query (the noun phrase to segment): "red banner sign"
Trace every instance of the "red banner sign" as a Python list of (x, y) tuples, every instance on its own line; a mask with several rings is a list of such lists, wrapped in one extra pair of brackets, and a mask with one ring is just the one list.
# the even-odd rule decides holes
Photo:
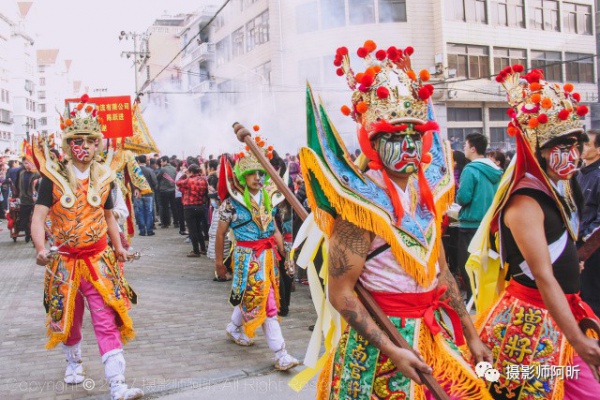
[[(102, 133), (105, 138), (115, 138), (133, 136), (131, 96), (113, 96), (111, 97), (90, 97), (87, 103), (95, 104), (98, 111), (98, 117), (103, 119), (102, 128)], [(64, 103), (73, 103), (78, 104), (81, 99), (66, 99)]]

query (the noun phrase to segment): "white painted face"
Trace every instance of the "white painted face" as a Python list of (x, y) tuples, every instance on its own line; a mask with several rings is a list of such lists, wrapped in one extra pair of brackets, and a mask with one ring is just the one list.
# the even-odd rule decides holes
[(498, 382), (498, 381), (500, 377), (500, 372), (496, 369), (492, 368), (488, 368), (490, 369), (486, 370), (484, 376), (485, 376), (485, 380), (489, 382)]
[(492, 368), (492, 366), (489, 362), (481, 361), (475, 367), (475, 371), (478, 377), (483, 378), (484, 376), (486, 371)]

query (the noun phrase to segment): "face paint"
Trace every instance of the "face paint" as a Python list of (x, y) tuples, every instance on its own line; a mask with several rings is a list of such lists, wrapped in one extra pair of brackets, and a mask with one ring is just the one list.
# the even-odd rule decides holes
[(382, 162), (387, 168), (396, 172), (407, 174), (416, 172), (421, 161), (422, 145), (421, 139), (419, 135), (396, 135), (388, 133), (384, 133), (379, 137), (376, 149), (380, 156)]
[(72, 139), (69, 143), (71, 150), (72, 156), (79, 161), (82, 162), (89, 156), (89, 150), (86, 148), (84, 148), (84, 143), (85, 143), (84, 139), (79, 138), (81, 139)]
[[(246, 180), (250, 187), (255, 186), (258, 188), (263, 187), (265, 183), (266, 173), (263, 171), (258, 170), (260, 171), (254, 171), (246, 175)], [(253, 177), (256, 179), (254, 179), (251, 184), (248, 180), (249, 177)]]
[(559, 144), (550, 148), (549, 151), (548, 167), (562, 180), (570, 179), (576, 171), (576, 164), (579, 157), (579, 150), (575, 144)]

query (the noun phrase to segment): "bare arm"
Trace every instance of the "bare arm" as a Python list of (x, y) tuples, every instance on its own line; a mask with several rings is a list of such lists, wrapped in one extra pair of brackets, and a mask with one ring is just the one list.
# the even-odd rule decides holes
[(374, 321), (366, 309), (354, 294), (354, 288), (363, 269), (366, 258), (371, 241), (370, 233), (338, 217), (335, 221), (332, 235), (329, 244), (329, 276), (328, 283), (329, 299), (333, 306), (353, 328), (371, 344), (379, 349), (391, 358), (398, 369), (407, 377), (421, 383), (416, 370), (417, 368), (424, 372), (430, 372), (430, 368), (411, 352), (395, 346)]
[(438, 261), (440, 268), (440, 273), (439, 284), (447, 286), (447, 290), (442, 297), (442, 301), (448, 299), (448, 303), (458, 314), (460, 318), (465, 338), (476, 363), (482, 361), (486, 361), (492, 363), (493, 359), (490, 349), (481, 341), (474, 326), (471, 318), (466, 308), (455, 279), (448, 267), (446, 260), (445, 252), (443, 246), (440, 246), (440, 253)]
[(48, 251), (45, 247), (45, 228), (46, 219), (50, 209), (48, 207), (37, 204), (34, 208), (31, 225), (31, 235), (36, 251), (36, 263), (39, 265), (45, 265), (49, 262), (48, 255)]
[(539, 250), (549, 248), (545, 236), (543, 211), (534, 199), (527, 196), (517, 195), (510, 199), (505, 212), (505, 222), (512, 234), (518, 247), (530, 268), (545, 305), (567, 339), (573, 346), (580, 356), (588, 363), (598, 379), (598, 366), (600, 366), (600, 348), (596, 341), (585, 336), (578, 326), (563, 291), (553, 274), (552, 264), (549, 252)]
[(224, 242), (225, 236), (229, 228), (230, 223), (222, 220), (220, 220), (218, 224), (217, 229), (215, 240), (215, 266), (218, 277), (225, 279), (226, 277), (226, 269), (223, 263)]
[(121, 239), (119, 233), (119, 229), (115, 218), (111, 210), (104, 210), (104, 215), (107, 223), (108, 229), (108, 235), (110, 239), (116, 254), (119, 261), (127, 261), (127, 253), (124, 249), (121, 243)]

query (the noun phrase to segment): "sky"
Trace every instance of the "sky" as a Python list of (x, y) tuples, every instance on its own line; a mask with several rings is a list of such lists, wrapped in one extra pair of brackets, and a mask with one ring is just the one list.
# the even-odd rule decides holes
[(133, 40), (118, 40), (121, 31), (143, 33), (158, 18), (164, 14), (175, 14), (195, 11), (202, 4), (202, 0), (33, 0), (33, 4), (26, 18), (28, 31), (33, 33), (37, 49), (60, 48), (59, 58), (64, 59), (72, 59), (72, 75), (74, 79), (81, 79), (85, 85), (89, 85), (91, 89), (107, 89), (107, 95), (134, 95), (134, 72), (131, 60), (121, 56), (121, 51), (133, 51)]

